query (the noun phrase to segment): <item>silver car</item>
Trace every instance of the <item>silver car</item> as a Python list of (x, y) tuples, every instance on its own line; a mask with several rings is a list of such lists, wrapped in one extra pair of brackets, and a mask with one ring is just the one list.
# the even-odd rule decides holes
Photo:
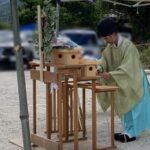
[(76, 43), (80, 46), (82, 46), (84, 50), (84, 55), (90, 59), (99, 59), (101, 56), (101, 50), (104, 44), (105, 44), (104, 41), (98, 39), (96, 32), (94, 30), (84, 29), (66, 29), (68, 30), (63, 30), (58, 33), (61, 35), (66, 36)]
[[(16, 59), (14, 51), (14, 45), (13, 36), (13, 32), (8, 30), (3, 30), (5, 31), (0, 31), (0, 68), (15, 68), (16, 64)], [(35, 57), (35, 53), (34, 46), (28, 41), (27, 40), (24, 35), (25, 34), (20, 33), (21, 41), (22, 50), (23, 56), (24, 68), (29, 68), (29, 62), (33, 60)]]

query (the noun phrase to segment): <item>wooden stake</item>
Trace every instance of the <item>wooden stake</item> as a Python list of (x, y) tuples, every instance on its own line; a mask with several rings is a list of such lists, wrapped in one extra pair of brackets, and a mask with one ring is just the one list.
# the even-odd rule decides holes
[(42, 35), (41, 20), (41, 8), (39, 4), (37, 7), (38, 21), (38, 34), (39, 46), (39, 50), (40, 64), (40, 80), (43, 81), (43, 60), (44, 62), (43, 58), (42, 45)]

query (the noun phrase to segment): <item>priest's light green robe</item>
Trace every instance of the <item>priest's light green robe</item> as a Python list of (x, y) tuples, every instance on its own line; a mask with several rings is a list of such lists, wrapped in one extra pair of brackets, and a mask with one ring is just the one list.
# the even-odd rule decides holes
[[(102, 81), (102, 79), (100, 79), (100, 83), (102, 83), (110, 85), (116, 85), (120, 88), (116, 94), (115, 101), (115, 110), (118, 116), (122, 117), (122, 116), (128, 112), (138, 103), (140, 99), (143, 95), (143, 80), (142, 73), (141, 73), (143, 69), (140, 61), (140, 57), (137, 49), (133, 43), (127, 39), (123, 38), (122, 42), (121, 43), (118, 47), (113, 47), (115, 46), (109, 44), (103, 52), (102, 57), (98, 66), (97, 69), (101, 71), (108, 72), (111, 74), (111, 79)], [(101, 94), (97, 94), (99, 103), (100, 103), (103, 110), (106, 111), (107, 109), (110, 105), (110, 97), (109, 93), (99, 93)]]

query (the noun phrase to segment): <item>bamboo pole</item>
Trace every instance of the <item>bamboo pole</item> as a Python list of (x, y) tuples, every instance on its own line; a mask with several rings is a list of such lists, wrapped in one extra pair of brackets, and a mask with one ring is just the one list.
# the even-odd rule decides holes
[(27, 102), (26, 90), (25, 81), (23, 65), (23, 61), (21, 45), (19, 30), (19, 22), (17, 10), (17, 0), (11, 0), (11, 9), (12, 13), (13, 27), (14, 38), (14, 42), (15, 48), (14, 46), (16, 57), (17, 76), (18, 86), (19, 99), (20, 107), (20, 117), (21, 121), (22, 129), (23, 142), (24, 150), (31, 150), (31, 142), (30, 135), (29, 122), (29, 118)]

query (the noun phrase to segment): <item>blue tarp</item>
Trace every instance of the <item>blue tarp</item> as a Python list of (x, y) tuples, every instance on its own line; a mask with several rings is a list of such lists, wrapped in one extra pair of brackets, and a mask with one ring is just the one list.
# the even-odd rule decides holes
[(37, 24), (34, 23), (30, 24), (24, 25), (20, 27), (21, 31), (24, 30), (28, 30), (35, 31), (36, 27), (36, 25)]

